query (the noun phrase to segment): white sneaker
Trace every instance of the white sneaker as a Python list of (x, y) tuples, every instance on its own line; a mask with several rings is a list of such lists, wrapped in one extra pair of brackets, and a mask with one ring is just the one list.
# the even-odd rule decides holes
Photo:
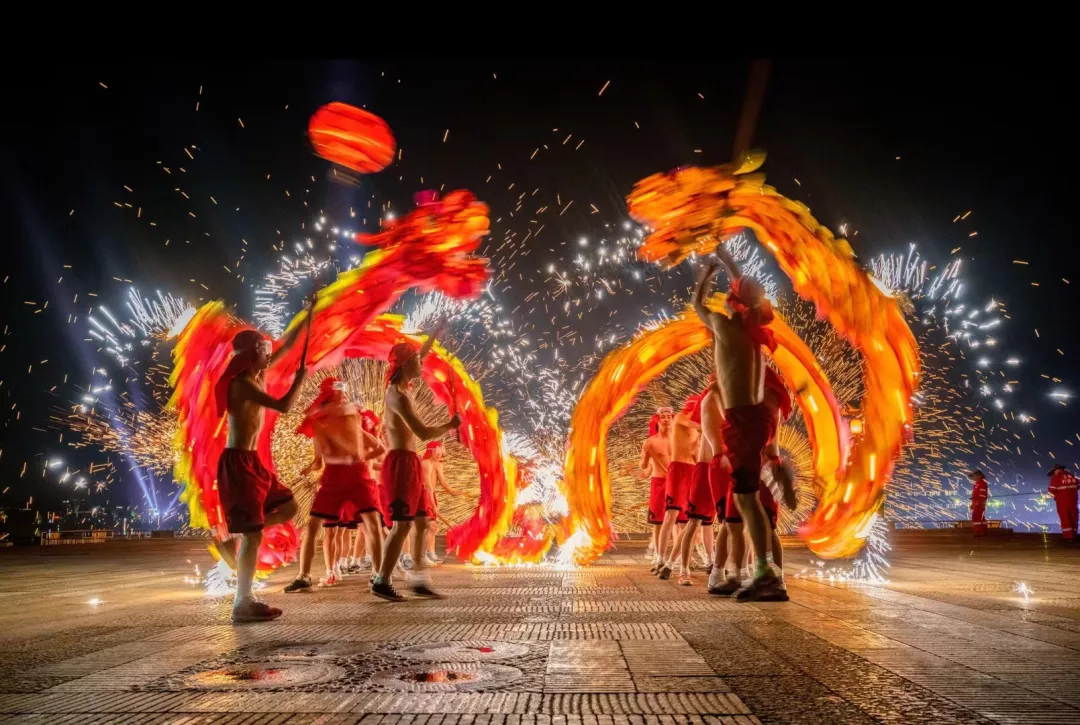
[(327, 588), (336, 586), (340, 581), (334, 572), (329, 572), (326, 576), (321, 579), (318, 586), (321, 588)]
[(443, 564), (442, 560), (438, 558), (436, 554), (432, 552), (428, 552), (424, 555), (426, 560), (430, 565), (437, 566)]
[(365, 571), (372, 569), (372, 560), (370, 556), (365, 556), (360, 562), (360, 570)]

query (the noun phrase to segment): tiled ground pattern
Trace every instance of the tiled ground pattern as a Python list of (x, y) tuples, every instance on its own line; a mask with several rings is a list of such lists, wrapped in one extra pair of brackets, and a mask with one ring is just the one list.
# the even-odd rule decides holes
[[(229, 599), (210, 599), (183, 581), (208, 560), (203, 546), (194, 541), (152, 541), (0, 552), (0, 723), (362, 723), (366, 725), (672, 725), (707, 723), (1080, 723), (1080, 552), (1031, 536), (974, 543), (959, 537), (927, 537), (898, 540), (887, 587), (830, 582), (803, 549), (788, 551), (791, 603), (747, 604), (706, 598), (701, 575), (689, 589), (648, 576), (640, 543), (628, 542), (587, 570), (481, 569), (448, 563), (434, 575), (447, 600), (389, 604), (372, 599), (356, 576), (334, 589), (287, 597), (278, 593), (287, 575), (272, 578), (264, 598), (287, 611), (277, 623), (237, 626), (228, 623)], [(1015, 590), (1022, 580), (1034, 593), (1026, 597)]]

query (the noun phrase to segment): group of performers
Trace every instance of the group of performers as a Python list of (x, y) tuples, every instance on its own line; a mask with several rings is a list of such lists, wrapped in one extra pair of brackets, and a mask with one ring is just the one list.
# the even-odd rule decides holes
[[(390, 351), (383, 419), (349, 401), (344, 383), (331, 377), (324, 379), (297, 432), (314, 439), (314, 457), (306, 472), (321, 471), (319, 485), (304, 532), (297, 578), (284, 589), (287, 594), (311, 590), (310, 574), (319, 527), (324, 527), (325, 586), (333, 586), (344, 572), (349, 529), (357, 529), (351, 564), (366, 551), (372, 562), (371, 594), (392, 602), (405, 600), (390, 581), (394, 571), (402, 562), (414, 597), (440, 598), (430, 585), (427, 568), (438, 561), (433, 550), (437, 509), (436, 484), (453, 494), (442, 472), (444, 449), (438, 439), (461, 424), (458, 415), (439, 425), (430, 425), (420, 418), (412, 404), (411, 385), (421, 375), (421, 363), (434, 342), (438, 329), (418, 351), (411, 342), (398, 342)], [(263, 527), (291, 520), (298, 509), (292, 493), (261, 461), (257, 449), (265, 408), (285, 414), (292, 406), (305, 379), (312, 307), (308, 308), (303, 349), (293, 383), (283, 396), (275, 399), (264, 391), (264, 371), (298, 341), (302, 328), (298, 325), (280, 348), (271, 354), (271, 341), (255, 330), (244, 330), (233, 338), (234, 356), (216, 389), (220, 409), (228, 413), (228, 443), (218, 463), (218, 490), (229, 533), (242, 537), (236, 564), (237, 591), (232, 614), (234, 623), (277, 619), (283, 611), (256, 600), (251, 592)], [(415, 451), (417, 439), (428, 442), (422, 461)], [(402, 558), (402, 550), (411, 534), (411, 557)]]
[[(780, 458), (776, 438), (778, 426), (793, 411), (791, 398), (778, 374), (765, 363), (765, 350), (775, 346), (767, 326), (772, 318), (771, 307), (759, 283), (741, 275), (733, 259), (722, 247), (717, 253), (733, 281), (727, 297), (727, 315), (713, 312), (705, 303), (716, 265), (710, 266), (700, 280), (694, 294), (694, 309), (712, 332), (714, 369), (699, 394), (690, 396), (677, 414), (671, 407), (658, 408), (650, 423), (650, 438), (643, 444), (640, 468), (651, 475), (648, 521), (652, 528), (653, 573), (666, 581), (678, 569), (678, 584), (691, 586), (691, 555), (700, 529), (709, 572), (708, 593), (717, 596), (737, 595), (740, 600), (782, 601), (788, 598), (782, 575), (782, 551), (776, 531), (778, 496), (792, 510), (797, 503), (791, 475)], [(738, 573), (745, 567), (746, 537), (751, 544), (752, 574), (744, 587)]]

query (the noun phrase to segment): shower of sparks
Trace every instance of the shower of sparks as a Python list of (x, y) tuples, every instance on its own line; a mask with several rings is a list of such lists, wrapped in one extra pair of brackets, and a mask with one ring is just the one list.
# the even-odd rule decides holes
[(1029, 597), (1035, 594), (1035, 590), (1031, 589), (1025, 582), (1015, 582), (1015, 585), (1012, 591), (1019, 594), (1024, 598), (1025, 602), (1028, 601)]

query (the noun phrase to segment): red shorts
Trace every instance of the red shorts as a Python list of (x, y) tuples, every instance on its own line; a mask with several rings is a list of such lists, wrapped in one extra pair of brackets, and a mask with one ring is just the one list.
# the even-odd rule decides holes
[(418, 515), (426, 515), (421, 512), (424, 502), (425, 487), (421, 481), (421, 460), (414, 451), (394, 449), (388, 452), (381, 468), (381, 497), (385, 517), (387, 512), (391, 521), (411, 521)]
[(651, 478), (647, 517), (647, 523), (653, 525), (659, 525), (663, 523), (665, 512), (665, 490), (666, 478), (660, 477)]
[(265, 467), (256, 451), (225, 448), (219, 458), (217, 476), (219, 498), (229, 533), (240, 534), (260, 531), (264, 528), (265, 515), (293, 499), (292, 491), (281, 484), (276, 475)]
[(709, 474), (710, 464), (706, 462), (699, 462), (695, 464), (688, 502), (687, 514), (689, 518), (701, 520), (705, 526), (711, 525), (716, 515), (715, 499), (710, 485)]
[(726, 461), (724, 455), (720, 454), (713, 457), (709, 464), (709, 481), (711, 490), (715, 503), (715, 510), (722, 521), (726, 516), (726, 501), (728, 497), (731, 485), (731, 478), (730, 463)]
[(775, 423), (773, 412), (763, 403), (755, 405), (742, 406), (726, 410), (723, 431), (723, 436), (732, 468), (732, 492), (737, 493), (753, 493), (759, 490), (760, 485), (763, 450), (774, 433)]
[(316, 517), (348, 524), (358, 520), (361, 513), (379, 510), (379, 502), (374, 482), (366, 475), (367, 467), (360, 464), (351, 465), (329, 465), (325, 466), (317, 493), (312, 504), (310, 515)]
[(676, 510), (683, 514), (687, 513), (689, 494), (693, 476), (694, 464), (681, 462), (673, 462), (669, 464), (665, 486), (665, 510)]

